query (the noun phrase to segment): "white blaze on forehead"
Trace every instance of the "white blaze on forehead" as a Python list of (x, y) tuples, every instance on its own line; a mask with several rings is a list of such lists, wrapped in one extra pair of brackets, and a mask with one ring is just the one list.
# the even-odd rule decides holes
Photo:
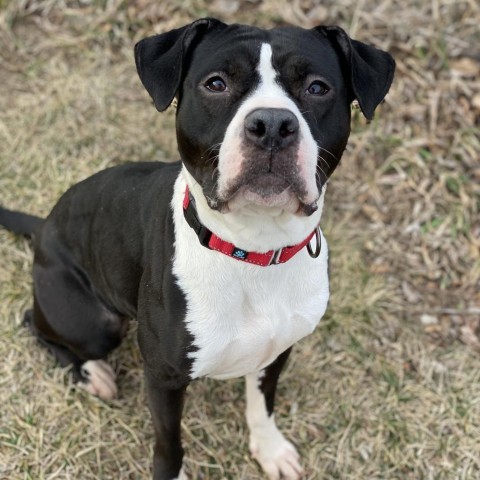
[(296, 108), (288, 95), (277, 81), (280, 74), (273, 66), (273, 53), (271, 45), (267, 43), (263, 43), (260, 48), (259, 62), (256, 69), (260, 77), (260, 84), (249, 99), (258, 102), (260, 107), (263, 106), (266, 108), (286, 108), (291, 110), (295, 113)]
[(275, 80), (278, 74), (275, 70), (273, 66), (272, 60), (272, 56), (273, 52), (270, 44), (263, 43), (261, 47), (259, 64), (258, 65), (257, 70), (260, 75), (261, 79), (261, 83), (264, 85), (278, 85)]

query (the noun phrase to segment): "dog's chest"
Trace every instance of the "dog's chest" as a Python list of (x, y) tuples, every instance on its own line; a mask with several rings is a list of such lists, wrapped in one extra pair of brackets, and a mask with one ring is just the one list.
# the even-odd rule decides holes
[[(192, 378), (207, 376), (220, 379), (240, 376), (260, 370), (268, 365), (280, 354), (301, 338), (311, 333), (325, 310), (328, 294), (318, 295), (323, 288), (317, 282), (317, 292), (305, 287), (303, 281), (311, 279), (301, 279), (297, 276), (282, 278), (282, 271), (274, 272), (280, 276), (268, 275), (248, 275), (253, 273), (251, 268), (240, 277), (229, 271), (219, 279), (210, 278), (209, 286), (204, 285), (188, 291), (187, 296), (188, 313), (186, 319), (187, 327), (194, 337), (197, 350), (193, 355)], [(320, 281), (320, 274), (315, 278)], [(283, 267), (271, 267), (279, 269)]]
[(322, 236), (322, 250), (319, 258), (311, 259), (305, 248), (285, 264), (263, 267), (246, 264), (201, 246), (196, 235), (183, 219), (181, 210), (177, 207), (180, 202), (180, 188), (176, 188), (173, 204), (176, 235), (173, 271), (185, 296), (187, 311), (184, 321), (193, 338), (195, 351), (189, 354), (192, 360), (191, 379), (203, 376), (218, 378), (229, 378), (241, 376), (260, 370), (270, 364), (277, 356), (303, 337), (311, 333), (326, 310), (329, 293), (327, 265), (328, 254), (325, 240)]

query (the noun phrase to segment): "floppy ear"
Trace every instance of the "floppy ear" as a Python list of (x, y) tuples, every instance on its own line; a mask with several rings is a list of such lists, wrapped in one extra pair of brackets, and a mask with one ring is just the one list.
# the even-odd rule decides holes
[(157, 110), (163, 111), (170, 105), (178, 90), (185, 72), (184, 60), (187, 55), (198, 43), (205, 33), (211, 29), (226, 24), (211, 18), (204, 18), (178, 29), (143, 39), (136, 44), (134, 49), (136, 68), (141, 81), (153, 100)]
[(343, 55), (350, 73), (351, 88), (365, 117), (370, 120), (372, 120), (375, 109), (384, 98), (390, 87), (393, 79), (395, 68), (395, 62), (393, 58), (389, 53), (350, 38), (342, 28), (338, 27), (317, 27), (316, 30), (320, 30), (338, 46)]

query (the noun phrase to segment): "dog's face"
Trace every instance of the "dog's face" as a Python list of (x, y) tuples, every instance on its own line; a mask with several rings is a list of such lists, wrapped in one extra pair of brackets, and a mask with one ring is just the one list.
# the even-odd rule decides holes
[(190, 172), (201, 184), (210, 206), (225, 211), (258, 206), (282, 208), (298, 214), (310, 214), (315, 210), (321, 187), (337, 164), (346, 143), (349, 132), (350, 118), (349, 93), (342, 74), (339, 59), (327, 40), (312, 32), (299, 36), (297, 29), (284, 29), (267, 32), (249, 27), (233, 26), (207, 35), (194, 51), (179, 97), (177, 121), (180, 152)]
[(212, 19), (203, 19), (180, 29), (143, 40), (136, 46), (136, 59), (139, 76), (160, 110), (167, 108), (175, 95), (178, 99), (177, 116), (177, 136), (180, 154), (188, 171), (201, 187), (210, 207), (223, 212), (281, 210), (297, 215), (311, 215), (317, 208), (317, 202), (323, 187), (340, 160), (350, 132), (350, 104), (356, 98), (368, 119), (389, 89), (395, 64), (388, 54), (350, 39), (342, 30), (335, 27), (322, 27), (306, 30), (294, 27), (266, 30), (240, 25), (228, 25)]

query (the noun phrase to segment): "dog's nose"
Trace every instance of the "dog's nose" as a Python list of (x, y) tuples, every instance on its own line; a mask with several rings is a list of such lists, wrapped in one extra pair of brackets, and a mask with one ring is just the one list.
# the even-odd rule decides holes
[(256, 145), (264, 149), (270, 150), (277, 150), (282, 149), (293, 143), (298, 138), (299, 124), (297, 117), (290, 111), (286, 109), (272, 108), (262, 108), (251, 111), (245, 118), (244, 127), (246, 138)]

